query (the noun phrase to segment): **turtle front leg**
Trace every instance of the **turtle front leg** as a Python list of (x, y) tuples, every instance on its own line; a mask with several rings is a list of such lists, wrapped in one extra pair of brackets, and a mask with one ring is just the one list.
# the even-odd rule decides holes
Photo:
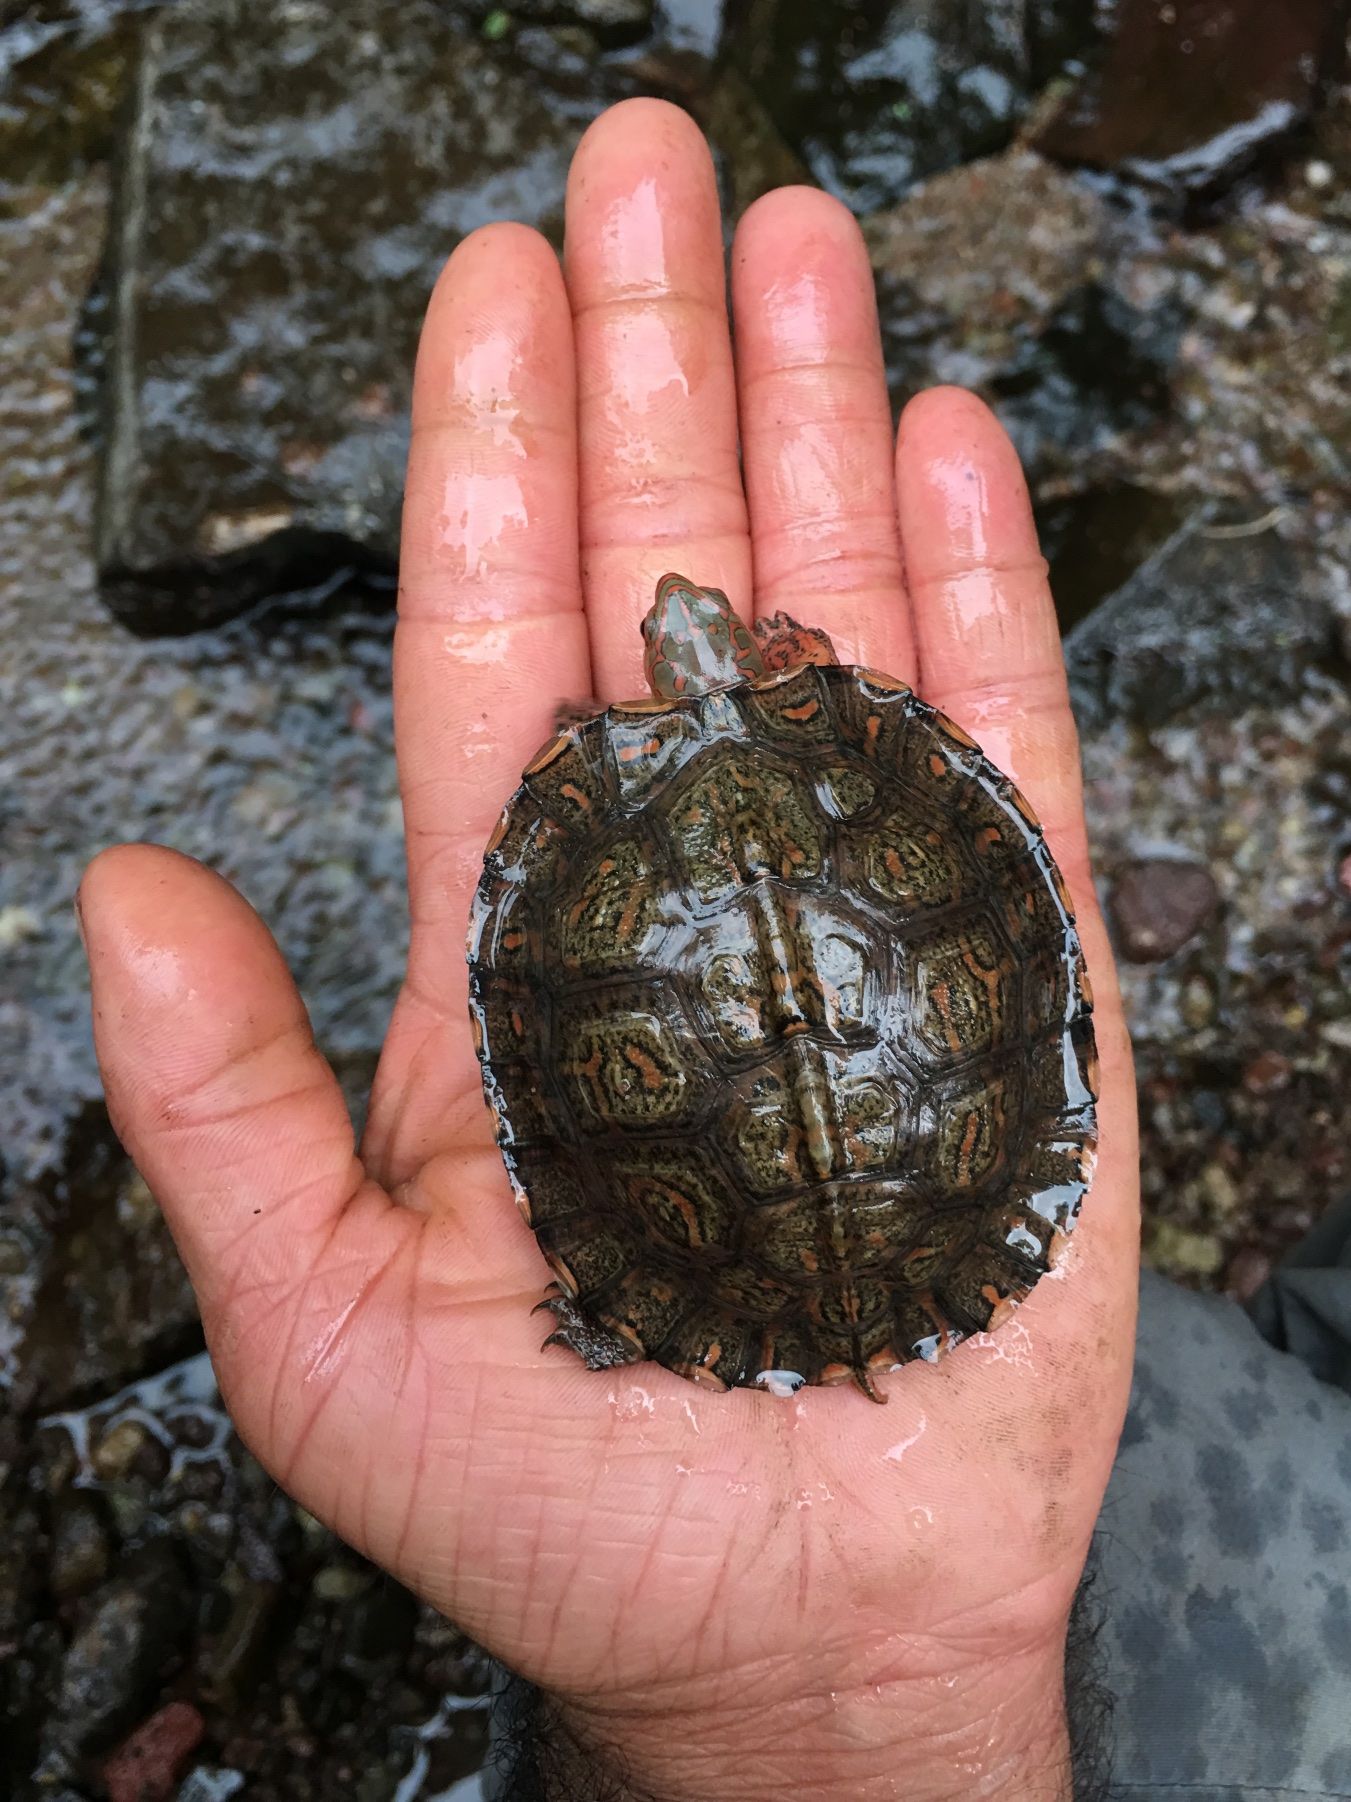
[(838, 659), (829, 636), (819, 628), (801, 625), (783, 611), (769, 618), (756, 621), (753, 630), (767, 672), (777, 672), (807, 664), (837, 665)]
[(566, 1346), (580, 1357), (588, 1369), (600, 1370), (634, 1362), (637, 1356), (634, 1347), (584, 1313), (578, 1302), (555, 1285), (551, 1285), (550, 1290), (531, 1312), (549, 1311), (558, 1324), (542, 1343), (541, 1350), (556, 1344)]

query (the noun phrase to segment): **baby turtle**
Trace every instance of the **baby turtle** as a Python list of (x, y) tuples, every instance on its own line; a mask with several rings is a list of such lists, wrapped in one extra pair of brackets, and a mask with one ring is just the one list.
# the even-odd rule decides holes
[(781, 616), (749, 631), (721, 593), (668, 574), (643, 625), (651, 697), (611, 707), (563, 730), (530, 762), (488, 845), (469, 937), (471, 1012), (488, 1101), (516, 1198), (554, 1273), (555, 1334), (595, 1368), (647, 1358), (709, 1387), (852, 1380), (877, 1400), (876, 1375), (1001, 1323), (1053, 1261), (1091, 1180), (1096, 1072), (1090, 993), (1069, 896), (1029, 804), (961, 729), (887, 675), (837, 664), (826, 635)]

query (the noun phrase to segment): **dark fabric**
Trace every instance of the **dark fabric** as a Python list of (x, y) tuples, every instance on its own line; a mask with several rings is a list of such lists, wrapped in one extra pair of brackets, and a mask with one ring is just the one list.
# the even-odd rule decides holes
[[(1262, 1336), (1254, 1319), (1225, 1298), (1191, 1294), (1147, 1273), (1141, 1285), (1141, 1314), (1131, 1406), (1100, 1521), (1095, 1553), (1104, 1623), (1099, 1643), (1104, 1678), (1115, 1699), (1112, 1793), (1127, 1801), (1165, 1795), (1181, 1802), (1344, 1802), (1351, 1790), (1351, 1397)], [(1321, 1274), (1319, 1311), (1292, 1308), (1284, 1270), (1256, 1312), (1297, 1330), (1318, 1369), (1344, 1368), (1346, 1344), (1335, 1323), (1351, 1316), (1351, 1269), (1344, 1263), (1296, 1268)]]
[(1316, 1377), (1351, 1394), (1351, 1199), (1350, 1195), (1329, 1211), (1259, 1290), (1251, 1305), (1252, 1318), (1263, 1336), (1270, 1344), (1299, 1358)]

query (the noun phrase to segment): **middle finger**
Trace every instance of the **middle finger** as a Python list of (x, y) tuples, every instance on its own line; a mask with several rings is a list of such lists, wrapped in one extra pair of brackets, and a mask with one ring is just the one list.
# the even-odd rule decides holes
[(750, 609), (751, 553), (738, 458), (736, 396), (726, 304), (720, 212), (711, 157), (701, 132), (688, 115), (662, 101), (636, 100), (614, 107), (589, 129), (574, 156), (567, 194), (565, 272), (574, 316), (580, 444), (579, 493), (583, 581), (597, 698), (609, 702), (645, 693), (639, 626), (660, 576), (671, 569), (728, 592), (735, 606)]

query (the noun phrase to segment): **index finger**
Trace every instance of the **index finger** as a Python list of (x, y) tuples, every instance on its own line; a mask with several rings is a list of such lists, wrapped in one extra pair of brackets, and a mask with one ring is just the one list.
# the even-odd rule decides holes
[(365, 1149), (384, 1181), (398, 1184), (437, 1151), (481, 1135), (485, 1117), (467, 1023), (466, 921), (486, 842), (527, 761), (551, 733), (559, 702), (584, 699), (591, 687), (579, 572), (575, 387), (570, 309), (556, 255), (541, 235), (519, 225), (493, 225), (469, 235), (452, 254), (431, 298), (418, 351), (404, 515), (395, 657), (395, 704), (401, 791), (405, 818), (412, 936), (408, 972), (381, 1062)]

